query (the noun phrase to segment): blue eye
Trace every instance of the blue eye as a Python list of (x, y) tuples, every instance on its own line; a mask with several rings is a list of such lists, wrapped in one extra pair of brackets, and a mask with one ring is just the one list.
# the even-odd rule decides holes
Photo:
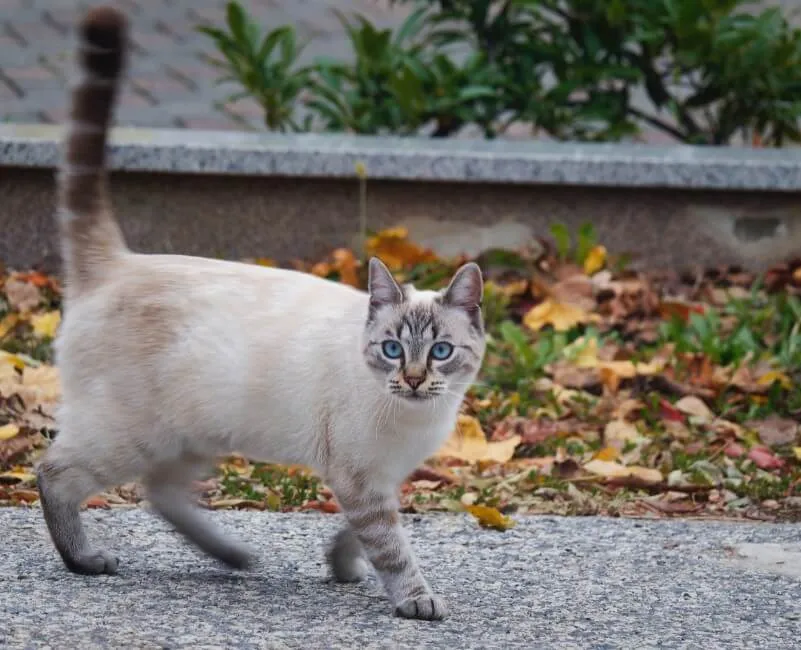
[(403, 349), (401, 345), (398, 341), (394, 340), (387, 340), (382, 343), (382, 351), (385, 356), (390, 359), (400, 359), (403, 355)]
[(432, 358), (440, 361), (445, 360), (451, 356), (454, 348), (452, 344), (445, 342), (437, 342), (431, 347), (430, 353)]

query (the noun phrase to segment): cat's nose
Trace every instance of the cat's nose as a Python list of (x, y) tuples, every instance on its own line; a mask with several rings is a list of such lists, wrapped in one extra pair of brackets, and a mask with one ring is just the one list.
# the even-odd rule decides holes
[(413, 389), (411, 390), (416, 390), (425, 380), (425, 374), (417, 375), (408, 375), (404, 374), (404, 381)]

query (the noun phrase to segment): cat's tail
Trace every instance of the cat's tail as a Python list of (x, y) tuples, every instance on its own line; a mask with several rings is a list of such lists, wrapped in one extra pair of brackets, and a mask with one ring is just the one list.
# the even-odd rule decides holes
[(106, 147), (108, 132), (126, 62), (128, 46), (128, 24), (126, 16), (112, 6), (101, 6), (89, 10), (79, 24), (77, 59), (77, 78), (72, 88), (70, 118), (65, 129), (63, 158), (57, 176), (58, 211), (64, 272), (68, 293), (79, 294), (100, 284), (109, 268), (119, 256), (128, 250), (121, 231), (113, 215), (107, 188)]

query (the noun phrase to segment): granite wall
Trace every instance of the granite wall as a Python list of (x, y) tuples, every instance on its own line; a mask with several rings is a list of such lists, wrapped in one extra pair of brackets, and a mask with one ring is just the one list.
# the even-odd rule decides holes
[[(376, 229), (408, 221), (414, 236), (424, 241), (445, 235), (451, 249), (475, 245), (477, 233), (491, 231), (511, 221), (525, 226), (506, 230), (498, 236), (523, 240), (526, 234), (546, 234), (549, 224), (559, 221), (574, 229), (587, 220), (594, 222), (608, 250), (637, 254), (640, 264), (652, 267), (679, 267), (731, 263), (759, 269), (776, 260), (801, 253), (801, 192), (677, 190), (369, 180), (368, 189), (369, 226)], [(358, 188), (356, 180), (118, 172), (112, 175), (113, 201), (131, 247), (139, 251), (183, 253), (236, 259), (249, 256), (266, 256), (280, 259), (320, 256), (333, 247), (351, 244), (358, 227)], [(54, 183), (52, 170), (3, 167), (0, 172), (0, 258), (8, 265), (20, 268), (44, 262), (53, 269), (57, 266), (56, 232), (53, 226)]]

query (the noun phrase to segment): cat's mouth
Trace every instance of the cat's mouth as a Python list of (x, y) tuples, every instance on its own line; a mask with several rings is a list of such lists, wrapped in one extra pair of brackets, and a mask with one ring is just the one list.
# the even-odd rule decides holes
[(423, 392), (425, 393), (418, 392), (406, 392), (401, 394), (402, 397), (411, 401), (426, 401), (434, 398), (436, 395), (435, 393)]

